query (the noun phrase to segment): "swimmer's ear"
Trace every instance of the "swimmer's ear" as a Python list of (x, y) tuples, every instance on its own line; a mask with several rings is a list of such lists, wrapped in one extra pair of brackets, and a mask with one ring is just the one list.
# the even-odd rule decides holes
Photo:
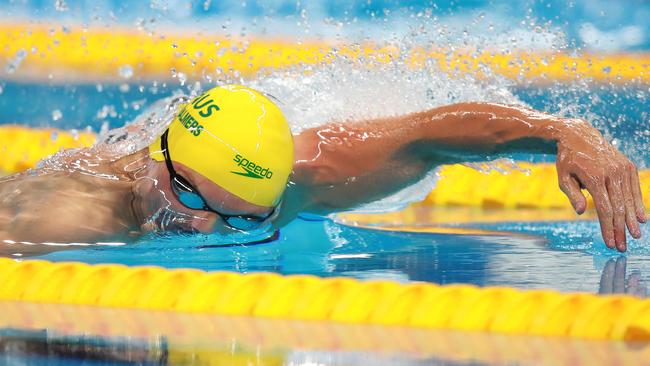
[(560, 189), (562, 190), (569, 199), (572, 205), (576, 212), (580, 215), (584, 213), (586, 209), (587, 202), (586, 198), (582, 192), (580, 188), (580, 184), (575, 177), (567, 174), (558, 177)]

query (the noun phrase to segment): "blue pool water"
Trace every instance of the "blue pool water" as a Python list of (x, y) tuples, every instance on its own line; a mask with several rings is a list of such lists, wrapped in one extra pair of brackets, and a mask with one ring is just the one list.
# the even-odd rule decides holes
[[(400, 281), (423, 281), (443, 284), (464, 283), (479, 285), (506, 285), (521, 288), (552, 288), (564, 291), (598, 292), (602, 288), (623, 288), (635, 293), (645, 294), (645, 282), (650, 281), (650, 230), (644, 229), (645, 238), (632, 243), (626, 257), (605, 248), (600, 238), (598, 224), (593, 222), (507, 222), (496, 224), (460, 224), (456, 226), (486, 229), (486, 234), (463, 234), (415, 233), (357, 228), (328, 221), (308, 221), (297, 219), (282, 230), (280, 239), (274, 242), (250, 246), (219, 247), (210, 244), (217, 241), (205, 236), (189, 238), (171, 237), (144, 241), (122, 247), (106, 247), (51, 253), (41, 258), (56, 261), (81, 261), (91, 263), (120, 263), (130, 265), (156, 265), (171, 268), (192, 268), (246, 272), (267, 271), (288, 274), (311, 274), (321, 276), (347, 276), (363, 279), (388, 279)], [(638, 285), (630, 283), (630, 278), (642, 282)], [(611, 278), (616, 267), (617, 279)]]

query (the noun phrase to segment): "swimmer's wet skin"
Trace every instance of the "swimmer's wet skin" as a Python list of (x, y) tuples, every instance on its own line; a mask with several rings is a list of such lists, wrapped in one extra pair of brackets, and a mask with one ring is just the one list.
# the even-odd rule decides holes
[(641, 237), (639, 224), (646, 221), (636, 167), (586, 121), (556, 117), (522, 107), (482, 103), (461, 103), (401, 116), (346, 123), (333, 123), (292, 136), (281, 110), (262, 93), (242, 86), (230, 85), (215, 88), (179, 106), (176, 116), (167, 129), (150, 147), (117, 159), (109, 159), (101, 145), (70, 154), (58, 164), (61, 168), (43, 167), (30, 173), (14, 175), (0, 181), (0, 239), (6, 243), (3, 253), (39, 253), (65, 247), (33, 244), (31, 252), (16, 247), (19, 242), (38, 243), (72, 243), (129, 242), (146, 233), (164, 231), (218, 233), (245, 242), (247, 233), (271, 234), (303, 212), (324, 214), (352, 208), (381, 198), (417, 181), (437, 165), (480, 160), (512, 152), (539, 153), (556, 153), (559, 184), (579, 214), (586, 210), (586, 200), (581, 189), (589, 190), (594, 199), (605, 243), (610, 248), (626, 251), (626, 227), (634, 238)]

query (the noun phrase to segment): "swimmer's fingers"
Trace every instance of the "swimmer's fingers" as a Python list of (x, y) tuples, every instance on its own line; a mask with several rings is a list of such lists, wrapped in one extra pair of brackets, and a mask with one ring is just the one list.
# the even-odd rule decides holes
[(626, 209), (625, 202), (626, 198), (623, 189), (622, 177), (619, 175), (612, 175), (606, 179), (606, 184), (613, 212), (613, 221), (614, 237), (617, 250), (623, 252), (627, 249), (626, 236)]
[(595, 207), (597, 212), (603, 238), (607, 247), (611, 249), (616, 248), (616, 243), (614, 237), (613, 214), (613, 209), (611, 204), (609, 195), (604, 183), (604, 178), (602, 179), (593, 179), (586, 187), (593, 198)]
[(646, 220), (645, 208), (642, 195), (641, 185), (639, 180), (639, 176), (637, 167), (632, 163), (628, 161), (630, 165), (628, 167), (628, 174), (632, 191), (634, 198), (635, 207), (636, 211), (636, 215), (638, 222), (645, 223), (647, 219)]
[(586, 176), (587, 179), (582, 181), (593, 197), (601, 226), (601, 230), (607, 247), (616, 249), (622, 252), (627, 251), (626, 226), (634, 237), (638, 237), (641, 233), (638, 224), (634, 218), (636, 209), (634, 201), (634, 197), (629, 179), (629, 161), (619, 153), (616, 159), (603, 165), (592, 171), (592, 175)]
[(580, 215), (586, 210), (587, 201), (585, 196), (581, 190), (579, 182), (570, 174), (564, 172), (559, 174), (559, 186), (563, 193), (567, 196), (576, 212)]
[(641, 233), (636, 211), (635, 197), (633, 191), (629, 171), (624, 171), (621, 178), (623, 191), (623, 195), (625, 207), (625, 217), (627, 228), (630, 233), (634, 238), (638, 239), (641, 237)]

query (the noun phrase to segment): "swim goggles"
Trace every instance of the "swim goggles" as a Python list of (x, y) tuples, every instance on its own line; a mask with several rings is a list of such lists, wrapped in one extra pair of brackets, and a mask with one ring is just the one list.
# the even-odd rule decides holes
[(241, 231), (249, 231), (259, 229), (265, 226), (276, 213), (276, 206), (267, 216), (262, 217), (251, 215), (230, 215), (221, 213), (209, 207), (206, 200), (192, 184), (185, 178), (176, 172), (173, 166), (168, 147), (167, 139), (169, 130), (168, 128), (161, 136), (161, 148), (170, 177), (171, 187), (179, 202), (186, 207), (195, 210), (201, 210), (211, 212), (217, 214), (229, 228)]

